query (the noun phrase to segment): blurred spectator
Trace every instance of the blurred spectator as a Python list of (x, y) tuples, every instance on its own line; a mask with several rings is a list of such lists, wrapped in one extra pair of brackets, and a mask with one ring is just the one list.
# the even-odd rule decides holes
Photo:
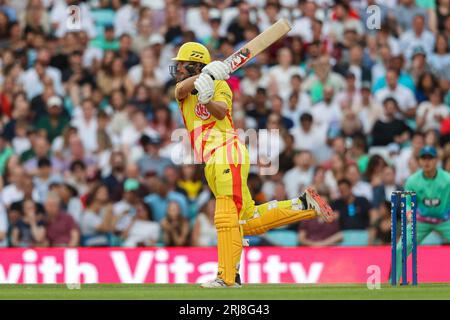
[(374, 182), (376, 183), (373, 187), (373, 199), (372, 203), (374, 207), (378, 207), (380, 205), (385, 201), (390, 201), (390, 196), (393, 191), (398, 191), (404, 189), (400, 185), (396, 184), (396, 175), (395, 168), (391, 166), (386, 166), (383, 170), (381, 180)]
[(0, 175), (4, 176), (6, 164), (8, 160), (14, 153), (13, 149), (7, 145), (7, 142), (3, 134), (0, 134)]
[(390, 201), (382, 201), (378, 206), (378, 216), (372, 224), (372, 227), (369, 232), (369, 245), (389, 245), (391, 242), (391, 208)]
[(60, 197), (55, 193), (49, 193), (45, 202), (45, 211), (47, 219), (46, 230), (46, 237), (49, 245), (53, 247), (58, 246), (66, 246), (73, 247), (79, 245), (80, 241), (80, 230), (71, 216), (60, 209), (61, 205)]
[(404, 142), (408, 139), (408, 135), (409, 129), (405, 122), (395, 117), (396, 113), (399, 109), (397, 101), (393, 98), (386, 98), (383, 102), (384, 112), (383, 117), (376, 121), (372, 129), (371, 134), (373, 138), (372, 145), (377, 146), (385, 146), (393, 142), (400, 144)]
[(160, 237), (160, 225), (153, 220), (152, 212), (149, 206), (147, 206), (144, 202), (140, 201), (136, 206), (136, 214), (128, 227), (122, 234), (124, 241), (122, 245), (126, 247), (149, 246), (154, 246), (158, 241)]
[(386, 99), (389, 98), (394, 99), (397, 103), (396, 113), (402, 114), (402, 118), (410, 118), (415, 115), (416, 101), (413, 92), (408, 88), (403, 85), (398, 83), (399, 75), (397, 71), (393, 69), (389, 69), (386, 74), (386, 78), (387, 86), (379, 90), (375, 95), (375, 99), (380, 103), (385, 104)]
[(143, 155), (138, 161), (137, 163), (139, 167), (140, 174), (144, 176), (147, 174), (156, 174), (160, 177), (163, 177), (164, 170), (167, 166), (171, 165), (171, 161), (169, 159), (165, 158), (159, 156), (159, 148), (162, 141), (158, 138), (153, 138), (143, 135), (140, 140), (140, 142), (145, 153)]
[(113, 208), (114, 218), (115, 223), (114, 228), (115, 233), (120, 236), (124, 230), (128, 228), (133, 218), (136, 214), (136, 205), (139, 201), (139, 193), (141, 186), (138, 180), (131, 178), (129, 178), (124, 181), (123, 188), (124, 193), (123, 194), (122, 200), (114, 204)]
[(371, 203), (373, 199), (373, 193), (372, 186), (367, 182), (362, 180), (361, 174), (359, 168), (357, 164), (350, 164), (346, 166), (345, 175), (346, 179), (351, 182), (352, 186), (352, 193), (356, 196), (362, 197), (366, 198)]
[(314, 168), (313, 170), (314, 159), (310, 151), (298, 151), (294, 157), (294, 168), (288, 170), (284, 176), (283, 180), (287, 190), (288, 197), (293, 198), (298, 197), (305, 188), (311, 184), (313, 177)]
[(0, 205), (0, 248), (9, 246), (8, 245), (8, 235), (9, 225), (7, 212), (3, 205)]
[(57, 96), (52, 96), (47, 102), (47, 110), (48, 114), (42, 116), (38, 119), (37, 128), (42, 131), (43, 131), (48, 141), (51, 143), (56, 137), (61, 135), (64, 129), (69, 123), (69, 119), (63, 114), (63, 110), (62, 99)]
[(38, 161), (38, 168), (37, 173), (33, 181), (39, 196), (39, 199), (43, 200), (47, 198), (47, 194), (49, 190), (51, 184), (56, 183), (62, 183), (62, 177), (52, 171), (51, 163), (48, 158), (40, 158)]
[(117, 202), (122, 198), (123, 190), (123, 184), (126, 177), (125, 173), (126, 163), (126, 157), (124, 153), (120, 151), (113, 151), (110, 155), (110, 174), (102, 180), (108, 189), (109, 195), (112, 201)]
[(80, 225), (81, 232), (83, 236), (83, 242), (85, 246), (105, 246), (109, 244), (108, 233), (113, 232), (113, 209), (108, 194), (108, 190), (104, 184), (98, 184), (91, 190), (86, 200), (86, 209), (83, 213), (81, 218)]
[(161, 220), (161, 225), (163, 232), (164, 245), (168, 246), (187, 246), (189, 242), (189, 223), (187, 219), (181, 214), (180, 207), (177, 202), (173, 201), (169, 201), (167, 208), (166, 216)]
[(363, 130), (365, 134), (369, 134), (371, 131), (376, 121), (382, 117), (383, 111), (381, 104), (376, 101), (372, 95), (370, 89), (370, 83), (366, 82), (363, 82), (360, 91), (361, 98), (354, 102), (351, 107), (352, 111), (356, 113), (363, 126)]
[(16, 247), (27, 247), (44, 246), (46, 243), (45, 239), (46, 231), (45, 226), (44, 213), (39, 211), (35, 203), (30, 199), (23, 201), (21, 214), (21, 218), (12, 226), (11, 239), (11, 246)]
[[(343, 236), (340, 230), (339, 220), (336, 220), (329, 224), (325, 224), (321, 219), (314, 219), (310, 220), (301, 221), (299, 226), (298, 239), (300, 245), (315, 247), (319, 247), (337, 245), (343, 240)], [(321, 194), (321, 196), (326, 198), (326, 194)]]
[(290, 132), (293, 135), (295, 143), (295, 150), (307, 150), (311, 151), (319, 149), (325, 146), (325, 133), (319, 127), (315, 126), (313, 116), (309, 113), (303, 113), (300, 117), (300, 127), (291, 129)]
[(210, 199), (204, 207), (199, 212), (195, 220), (194, 226), (192, 231), (191, 244), (193, 246), (213, 246), (217, 244), (217, 233), (214, 222), (215, 204), (215, 199)]
[(165, 178), (160, 179), (156, 178), (152, 180), (153, 192), (144, 198), (145, 203), (151, 207), (152, 209), (155, 221), (159, 222), (163, 219), (165, 215), (168, 210), (167, 208), (170, 202), (176, 202), (182, 215), (187, 218), (189, 211), (186, 197), (182, 194), (173, 190), (169, 190), (169, 187)]
[(414, 49), (415, 47), (420, 46), (423, 48), (425, 55), (429, 55), (433, 50), (435, 43), (435, 38), (434, 34), (426, 29), (425, 20), (425, 15), (418, 15), (413, 16), (412, 23), (412, 27), (403, 33), (400, 38), (400, 47), (405, 56), (409, 59), (413, 59)]
[(418, 129), (423, 131), (427, 131), (431, 129), (438, 130), (440, 129), (440, 125), (443, 120), (450, 115), (450, 109), (443, 103), (443, 99), (441, 90), (437, 87), (431, 92), (430, 97), (430, 101), (425, 101), (420, 104), (417, 111), (416, 121)]
[(39, 194), (33, 183), (32, 178), (26, 174), (21, 166), (15, 166), (11, 171), (8, 177), (8, 181), (9, 183), (4, 186), (1, 195), (1, 199), (4, 205), (8, 208), (12, 203), (23, 200), (25, 198), (31, 198), (35, 201), (39, 201)]
[(332, 208), (338, 213), (339, 217), (340, 230), (365, 230), (369, 228), (370, 224), (370, 220), (371, 208), (370, 204), (366, 198), (355, 196), (352, 191), (351, 181), (345, 179), (338, 180), (338, 185), (340, 196), (337, 200), (331, 203)]
[(83, 205), (80, 200), (78, 196), (78, 192), (75, 187), (66, 182), (59, 184), (54, 184), (50, 185), (49, 191), (56, 191), (59, 195), (61, 199), (61, 203), (62, 209), (70, 215), (78, 225), (80, 223), (82, 215)]

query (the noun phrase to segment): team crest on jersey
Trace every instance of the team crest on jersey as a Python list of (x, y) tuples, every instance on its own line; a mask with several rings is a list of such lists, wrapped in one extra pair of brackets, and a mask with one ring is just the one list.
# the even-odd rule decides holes
[(208, 120), (211, 116), (211, 114), (203, 104), (199, 104), (199, 102), (195, 107), (195, 113), (197, 116), (198, 117), (203, 120)]

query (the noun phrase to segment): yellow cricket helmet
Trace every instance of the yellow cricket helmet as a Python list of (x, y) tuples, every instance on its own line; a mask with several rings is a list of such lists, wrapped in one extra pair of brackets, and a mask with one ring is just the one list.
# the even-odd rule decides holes
[(210, 54), (207, 48), (203, 45), (199, 43), (193, 42), (187, 42), (181, 46), (175, 58), (172, 58), (172, 60), (179, 61), (186, 61), (197, 62), (201, 63), (206, 64), (210, 63), (211, 59)]

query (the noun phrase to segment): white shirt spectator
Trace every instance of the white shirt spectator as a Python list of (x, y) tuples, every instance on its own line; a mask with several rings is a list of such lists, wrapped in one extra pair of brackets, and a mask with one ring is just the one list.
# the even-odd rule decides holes
[(7, 247), (8, 245), (7, 239), (8, 227), (8, 220), (7, 213), (3, 205), (0, 204), (0, 235), (2, 235), (5, 237), (1, 238), (0, 239), (0, 247)]
[(132, 225), (128, 232), (128, 236), (123, 243), (122, 246), (127, 247), (135, 247), (142, 243), (149, 245), (153, 245), (159, 240), (160, 234), (160, 227), (158, 223), (152, 221), (140, 220), (135, 220)]
[(312, 22), (310, 18), (308, 17), (302, 17), (298, 19), (296, 19), (293, 23), (292, 29), (289, 33), (290, 37), (295, 35), (301, 36), (304, 41), (308, 43), (312, 42), (313, 38), (312, 26)]
[(82, 234), (85, 235), (96, 235), (98, 226), (102, 224), (104, 213), (105, 215), (105, 210), (101, 210), (100, 214), (96, 214), (95, 212), (88, 210), (83, 213), (83, 214), (81, 218), (80, 225), (80, 229)]
[(297, 167), (294, 167), (286, 172), (283, 178), (283, 182), (285, 186), (286, 192), (289, 198), (293, 198), (298, 197), (301, 193), (307, 186), (311, 184), (313, 178), (314, 172), (312, 168), (305, 171)]
[(262, 75), (260, 78), (253, 82), (250, 78), (246, 77), (243, 78), (240, 84), (241, 92), (245, 95), (251, 96), (255, 96), (256, 92), (258, 88), (262, 88), (266, 89), (268, 85), (268, 78), (266, 75)]
[(448, 53), (444, 55), (439, 55), (435, 53), (434, 53), (429, 56), (427, 56), (427, 60), (430, 65), (435, 69), (438, 70), (446, 68), (443, 66), (450, 66), (450, 53)]
[(186, 23), (187, 29), (193, 31), (198, 39), (202, 39), (211, 35), (212, 33), (212, 29), (208, 20), (204, 21), (201, 15), (200, 10), (200, 9), (196, 7), (191, 7), (187, 10), (186, 15)]
[(355, 196), (363, 197), (367, 199), (370, 203), (373, 199), (373, 191), (371, 186), (370, 183), (363, 181), (359, 181), (353, 186), (352, 191)]
[(391, 97), (395, 98), (399, 106), (402, 111), (406, 111), (410, 109), (415, 108), (417, 103), (416, 99), (413, 93), (410, 89), (405, 86), (398, 84), (394, 90), (392, 90), (387, 86), (383, 88), (376, 92), (375, 97), (378, 103), (383, 104), (383, 102), (386, 98)]
[(434, 48), (435, 38), (434, 34), (428, 30), (424, 30), (419, 37), (415, 33), (413, 30), (408, 30), (401, 35), (400, 40), (400, 48), (405, 57), (409, 60), (412, 58), (412, 54), (415, 47), (421, 47), (426, 51), (427, 56), (431, 54)]
[(85, 149), (87, 152), (92, 153), (96, 151), (98, 147), (97, 142), (97, 129), (98, 127), (96, 118), (92, 118), (88, 123), (83, 116), (79, 116), (74, 118), (70, 124), (78, 129), (78, 133)]
[(340, 121), (342, 117), (342, 112), (340, 106), (336, 103), (336, 99), (329, 104), (327, 104), (324, 100), (312, 106), (311, 113), (314, 119), (314, 125), (322, 131), (324, 135), (326, 135), (330, 126), (331, 125), (335, 124), (339, 125)]
[(126, 229), (130, 224), (132, 221), (132, 219), (136, 212), (136, 209), (129, 204), (129, 203), (124, 200), (118, 202), (113, 205), (113, 213), (115, 216), (122, 215), (117, 222), (115, 228), (118, 231), (122, 231)]
[(198, 246), (206, 247), (207, 246), (213, 246), (217, 244), (217, 232), (215, 227), (214, 224), (212, 224), (204, 213), (200, 212), (197, 216), (197, 218), (196, 219), (200, 226), (199, 234), (198, 239)]
[(313, 128), (308, 132), (304, 131), (301, 126), (291, 129), (290, 132), (293, 135), (295, 143), (295, 150), (307, 150), (312, 151), (321, 147), (325, 145), (326, 136), (321, 129), (313, 125)]
[(297, 66), (291, 66), (286, 69), (282, 68), (279, 64), (274, 66), (269, 69), (269, 77), (276, 81), (278, 89), (278, 93), (283, 100), (288, 99), (289, 94), (291, 91), (291, 87), (290, 80), (293, 75), (299, 75), (303, 78), (305, 74), (301, 68)]
[(90, 68), (93, 64), (96, 59), (99, 63), (103, 58), (103, 51), (99, 48), (89, 46), (84, 50), (82, 60), (83, 67), (88, 68)]
[(439, 130), (441, 125), (441, 120), (435, 118), (439, 117), (446, 118), (450, 113), (450, 109), (444, 104), (442, 104), (435, 106), (429, 101), (424, 101), (418, 106), (417, 113), (417, 118), (421, 118), (425, 117), (425, 122), (422, 128), (423, 131), (426, 131), (430, 129)]
[[(9, 207), (12, 203), (17, 202), (23, 200), (24, 196), (23, 191), (18, 189), (16, 185), (14, 184), (9, 184), (3, 188), (3, 190), (1, 193), (1, 199), (3, 204), (7, 207)], [(39, 194), (37, 189), (35, 188), (32, 193), (32, 197), (33, 201), (37, 202), (41, 202), (41, 199), (39, 199)]]
[[(55, 1), (55, 5), (54, 5), (50, 14), (50, 20), (52, 24), (56, 24), (57, 28), (55, 34), (58, 37), (63, 37), (66, 32), (72, 31), (68, 29), (68, 25), (66, 22), (70, 19), (69, 16), (68, 6), (65, 0), (58, 0), (60, 1)], [(86, 31), (91, 39), (96, 37), (97, 34), (95, 24), (90, 12), (90, 9), (88, 5), (84, 3), (79, 3), (78, 6), (80, 8), (79, 17), (80, 19), (81, 29)]]
[[(27, 98), (30, 100), (39, 95), (43, 93), (44, 86), (39, 77), (35, 69), (36, 68), (30, 68), (19, 76), (18, 82), (22, 85), (24, 89), (27, 94)], [(46, 75), (50, 77), (53, 81), (53, 85), (57, 95), (63, 96), (64, 90), (61, 79), (61, 72), (57, 69), (53, 67), (47, 67), (45, 71)]]
[(131, 4), (126, 4), (119, 9), (116, 13), (114, 22), (115, 36), (119, 37), (123, 34), (129, 34), (133, 36), (137, 34), (137, 24), (139, 17), (139, 8), (134, 8)]
[(72, 216), (72, 217), (77, 224), (80, 224), (83, 210), (83, 205), (80, 200), (80, 199), (76, 197), (72, 197), (69, 201), (68, 205), (67, 206), (67, 213)]
[[(129, 70), (128, 75), (133, 84), (136, 85), (140, 84), (142, 82), (143, 66), (140, 64), (134, 66)], [(159, 68), (155, 68), (154, 70), (155, 80), (159, 83), (155, 83), (155, 85), (163, 86), (163, 84), (162, 80), (164, 77), (163, 71)]]

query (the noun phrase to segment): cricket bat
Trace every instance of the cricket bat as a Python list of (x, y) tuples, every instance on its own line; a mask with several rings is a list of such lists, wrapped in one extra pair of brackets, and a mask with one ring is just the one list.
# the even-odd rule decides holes
[[(230, 67), (232, 73), (240, 68), (250, 60), (264, 50), (287, 34), (292, 28), (289, 22), (285, 19), (280, 19), (274, 24), (263, 32), (247, 43), (241, 48), (224, 60)], [(198, 93), (194, 88), (193, 94)]]

